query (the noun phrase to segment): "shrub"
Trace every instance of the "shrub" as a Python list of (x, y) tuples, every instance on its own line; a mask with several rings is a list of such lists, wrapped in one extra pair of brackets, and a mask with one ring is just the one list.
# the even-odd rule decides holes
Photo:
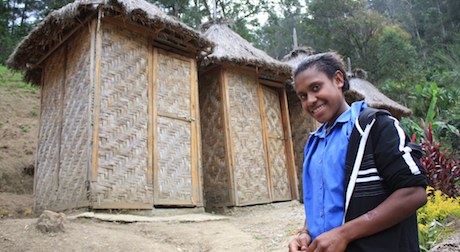
[(418, 221), (420, 245), (421, 251), (427, 251), (435, 244), (441, 241), (455, 230), (449, 228), (453, 222), (450, 222), (451, 218), (460, 218), (460, 200), (455, 198), (449, 197), (440, 191), (430, 187), (427, 188), (428, 200), (427, 204), (422, 207), (418, 210)]
[(456, 197), (460, 196), (460, 170), (458, 156), (455, 152), (448, 153), (447, 148), (443, 151), (439, 142), (436, 142), (433, 136), (431, 122), (427, 126), (422, 119), (422, 124), (424, 128), (424, 137), (422, 140), (422, 147), (425, 153), (421, 160), (427, 172), (428, 182), (430, 186), (437, 190), (441, 191), (445, 194), (451, 197)]

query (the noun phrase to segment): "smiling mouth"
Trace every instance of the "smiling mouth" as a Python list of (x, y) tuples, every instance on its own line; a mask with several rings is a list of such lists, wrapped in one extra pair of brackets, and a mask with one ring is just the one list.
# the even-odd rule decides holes
[(322, 110), (323, 109), (325, 105), (323, 105), (325, 104), (321, 105), (311, 110), (310, 111), (311, 114), (315, 114)]

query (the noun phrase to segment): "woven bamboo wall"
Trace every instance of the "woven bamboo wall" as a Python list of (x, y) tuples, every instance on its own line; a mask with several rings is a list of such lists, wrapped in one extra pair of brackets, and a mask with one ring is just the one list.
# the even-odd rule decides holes
[(229, 103), (230, 105), (229, 112), (231, 132), (231, 137), (233, 145), (234, 169), (234, 176), (236, 187), (236, 201), (237, 205), (243, 205), (270, 202), (270, 197), (268, 187), (268, 178), (265, 167), (262, 127), (261, 116), (259, 108), (258, 91), (258, 83), (256, 75), (230, 70), (227, 73)]
[(53, 55), (49, 57), (43, 70), (43, 84), (41, 92), (42, 98), (39, 135), (37, 157), (37, 162), (35, 174), (35, 186), (34, 190), (35, 200), (35, 211), (38, 212), (45, 209), (53, 209), (56, 207), (55, 203), (59, 197), (56, 193), (59, 183), (58, 179), (60, 146), (61, 120), (62, 107), (61, 103), (63, 99), (64, 77), (65, 71), (63, 61), (65, 57), (65, 48), (61, 47)]
[(298, 180), (299, 198), (303, 202), (302, 173), (304, 156), (304, 149), (305, 145), (310, 133), (316, 130), (316, 121), (309, 115), (303, 110), (299, 99), (292, 88), (287, 88), (288, 105), (289, 109), (291, 127), (291, 131), (293, 139), (295, 161), (296, 167), (296, 171)]
[(207, 206), (228, 205), (232, 203), (230, 197), (231, 190), (228, 171), (229, 167), (226, 163), (226, 158), (225, 139), (222, 109), (222, 93), (220, 79), (221, 71), (204, 72), (200, 78), (200, 107), (201, 123), (203, 159), (202, 157), (204, 180), (204, 195)]
[(158, 112), (156, 133), (157, 145), (156, 149), (158, 156), (156, 172), (155, 199), (155, 204), (191, 204), (193, 195), (192, 172), (192, 149), (197, 147), (192, 145), (192, 140), (191, 125), (192, 121), (191, 106), (192, 85), (191, 80), (191, 65), (190, 60), (184, 60), (179, 57), (158, 53), (157, 78), (157, 95), (156, 104)]
[(279, 95), (277, 91), (274, 91), (267, 88), (263, 88), (264, 105), (265, 121), (267, 130), (268, 142), (268, 156), (270, 168), (270, 174), (273, 200), (277, 201), (282, 200), (290, 200), (291, 198), (290, 184), (288, 179), (287, 170), (287, 165), (285, 143), (285, 137), (283, 131), (283, 126)]
[(95, 201), (94, 208), (108, 206), (124, 208), (134, 207), (139, 208), (150, 208), (153, 204), (153, 191), (152, 186), (147, 177), (148, 98), (147, 61), (148, 47), (146, 38), (126, 30), (122, 30), (112, 25), (107, 25), (103, 27), (102, 46), (101, 73), (101, 89), (99, 119), (98, 167), (97, 182), (92, 186)]
[(90, 35), (88, 29), (82, 29), (81, 33), (76, 34), (67, 46), (67, 50), (66, 76), (63, 105), (60, 162), (58, 196), (58, 203), (64, 208), (75, 208), (89, 205), (86, 185), (89, 167), (88, 162), (90, 150), (89, 147), (89, 128), (88, 120), (91, 118), (89, 110), (89, 91), (91, 90), (90, 75)]

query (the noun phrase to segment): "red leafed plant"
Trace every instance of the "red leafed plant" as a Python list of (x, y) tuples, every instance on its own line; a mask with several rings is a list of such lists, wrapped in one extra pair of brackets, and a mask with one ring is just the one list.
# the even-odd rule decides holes
[(429, 185), (435, 189), (439, 190), (450, 197), (456, 197), (460, 196), (460, 170), (458, 157), (457, 153), (450, 153), (446, 150), (442, 151), (440, 143), (434, 140), (432, 130), (432, 125), (430, 122), (427, 126), (422, 119), (422, 125), (424, 129), (424, 137), (421, 144), (425, 154), (422, 158), (421, 161), (427, 172), (428, 181)]

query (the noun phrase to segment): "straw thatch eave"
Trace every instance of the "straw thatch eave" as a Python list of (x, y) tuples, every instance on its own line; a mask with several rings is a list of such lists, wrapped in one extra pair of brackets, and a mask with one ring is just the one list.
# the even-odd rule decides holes
[(273, 58), (263, 51), (254, 47), (254, 46), (235, 32), (230, 29), (228, 25), (222, 22), (216, 22), (205, 27), (204, 37), (215, 43), (215, 45), (213, 52), (202, 59), (202, 65), (207, 66), (206, 65), (227, 63), (240, 66), (245, 66), (254, 67), (263, 74), (263, 72), (275, 74), (285, 79), (291, 77), (291, 67), (288, 65)]
[(410, 116), (412, 110), (396, 102), (385, 95), (378, 90), (374, 85), (367, 81), (363, 79), (357, 78), (350, 78), (350, 91), (346, 95), (346, 99), (352, 101), (363, 100), (361, 97), (364, 97), (364, 100), (371, 107), (377, 108), (384, 109), (388, 111), (393, 115), (398, 118)]
[(285, 55), (281, 61), (286, 63), (290, 65), (293, 71), (306, 57), (307, 57), (314, 54), (314, 50), (312, 48), (308, 47), (297, 47), (290, 52), (286, 55)]
[(79, 25), (90, 17), (96, 18), (98, 9), (103, 10), (104, 15), (121, 17), (126, 21), (130, 21), (141, 25), (150, 29), (154, 32), (161, 30), (166, 30), (182, 37), (184, 41), (188, 41), (194, 45), (197, 53), (202, 51), (206, 54), (212, 51), (213, 43), (206, 39), (198, 32), (164, 13), (154, 5), (142, 0), (76, 0), (75, 2), (68, 4), (60, 9), (52, 12), (41, 22), (20, 42), (7, 61), (7, 66), (16, 70), (24, 70), (26, 80), (35, 84), (39, 84), (40, 80), (40, 76), (37, 63), (45, 56), (51, 48), (62, 42), (62, 38), (70, 31)]

